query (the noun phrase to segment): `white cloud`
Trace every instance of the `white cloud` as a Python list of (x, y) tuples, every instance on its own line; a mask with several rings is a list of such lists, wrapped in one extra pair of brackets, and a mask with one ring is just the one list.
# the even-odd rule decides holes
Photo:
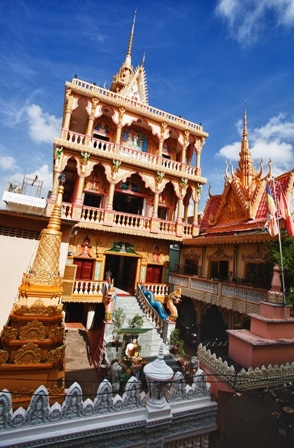
[(3, 170), (15, 170), (17, 166), (16, 161), (12, 156), (0, 156), (0, 169)]
[(294, 0), (219, 0), (216, 9), (216, 14), (228, 22), (228, 24), (231, 35), (241, 43), (246, 44), (250, 44), (256, 40), (264, 28), (266, 22), (265, 19), (266, 14), (271, 13), (274, 17), (274, 23), (278, 26), (294, 26)]
[(35, 104), (32, 104), (26, 107), (26, 113), (29, 124), (29, 134), (33, 141), (38, 142), (42, 142), (51, 143), (54, 139), (60, 132), (60, 120), (54, 116), (44, 112), (40, 106)]
[[(61, 123), (61, 119), (47, 113), (43, 111), (39, 105), (31, 103), (21, 106), (15, 102), (12, 102), (0, 111), (4, 116), (5, 121), (4, 122), (6, 126), (14, 128), (28, 122), (28, 130), (30, 138), (37, 143), (43, 142), (51, 144), (56, 136), (60, 135)], [(4, 103), (0, 101), (1, 108)]]
[[(254, 163), (259, 163), (262, 158), (265, 164), (267, 164), (271, 158), (273, 171), (273, 175), (277, 175), (290, 170), (293, 169), (294, 161), (294, 121), (287, 120), (284, 114), (280, 114), (275, 117), (271, 118), (265, 125), (248, 131), (249, 146)], [(216, 156), (224, 158), (231, 162), (239, 162), (239, 154), (241, 147), (241, 139), (242, 129), (240, 129), (241, 122), (239, 121), (236, 125), (240, 132), (240, 141), (225, 146), (220, 149)]]

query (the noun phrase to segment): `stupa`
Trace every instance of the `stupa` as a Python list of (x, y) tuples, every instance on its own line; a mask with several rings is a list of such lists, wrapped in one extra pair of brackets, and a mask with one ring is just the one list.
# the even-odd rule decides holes
[(276, 266), (274, 269), (271, 291), (268, 291), (267, 301), (260, 303), (260, 313), (250, 314), (251, 321), (250, 330), (228, 330), (229, 338), (229, 357), (242, 366), (246, 368), (252, 368), (265, 366), (286, 364), (288, 362), (292, 362), (294, 358), (294, 318), (290, 316), (291, 306), (285, 304), (285, 299), (284, 295), (281, 291), (281, 285), (279, 268)]
[(33, 266), (23, 276), (17, 298), (1, 335), (0, 358), (0, 390), (8, 389), (12, 394), (14, 404), (25, 406), (30, 402), (32, 392), (43, 384), (57, 400), (58, 395), (63, 396), (64, 390), (64, 359), (65, 355), (64, 342), (65, 335), (61, 300), (62, 294), (62, 278), (59, 272), (59, 263), (62, 234), (60, 230), (61, 224), (61, 213), (65, 176), (60, 176), (55, 204), (47, 228), (42, 230)]

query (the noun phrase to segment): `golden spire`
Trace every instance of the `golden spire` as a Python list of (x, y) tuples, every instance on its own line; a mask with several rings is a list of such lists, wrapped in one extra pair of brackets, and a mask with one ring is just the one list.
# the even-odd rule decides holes
[(132, 49), (133, 44), (134, 32), (136, 16), (137, 12), (135, 11), (131, 30), (129, 42), (126, 57), (118, 73), (114, 77), (111, 85), (110, 90), (115, 92), (120, 93), (124, 87), (128, 86), (132, 79), (134, 75), (134, 71), (133, 67), (131, 63)]
[(251, 153), (249, 148), (248, 139), (247, 123), (246, 102), (244, 106), (243, 128), (241, 146), (241, 150), (239, 153), (240, 158), (239, 161), (239, 166), (236, 171), (236, 175), (240, 180), (241, 184), (247, 189), (251, 186), (252, 180), (255, 175), (256, 175), (256, 171), (253, 165), (253, 161), (251, 157)]
[(65, 174), (59, 175), (59, 183), (56, 200), (47, 228), (42, 230), (40, 239), (37, 251), (33, 265), (29, 272), (23, 275), (22, 283), (19, 288), (20, 296), (26, 298), (30, 297), (47, 298), (60, 298), (62, 291), (62, 278), (59, 273), (59, 263), (62, 232), (60, 232), (61, 222), (61, 210), (65, 179)]
[(136, 17), (137, 12), (135, 9), (134, 16), (131, 31), (130, 36), (127, 53), (125, 61), (125, 65), (130, 66), (131, 66), (131, 62), (132, 48), (133, 44), (134, 32)]

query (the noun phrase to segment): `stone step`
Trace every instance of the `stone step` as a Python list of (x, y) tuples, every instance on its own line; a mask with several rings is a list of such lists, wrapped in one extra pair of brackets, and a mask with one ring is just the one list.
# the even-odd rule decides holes
[[(121, 308), (125, 311), (126, 317), (124, 325), (124, 329), (128, 327), (128, 321), (132, 319), (136, 314), (142, 315), (144, 317), (144, 321), (139, 334), (138, 339), (138, 343), (140, 346), (140, 355), (144, 358), (154, 357), (155, 358), (158, 354), (160, 346), (163, 342), (161, 335), (158, 332), (154, 325), (150, 320), (144, 313), (139, 304), (135, 296), (128, 296), (124, 294), (118, 294), (116, 303), (115, 308)], [(167, 354), (169, 353), (168, 349), (164, 343), (164, 353)]]

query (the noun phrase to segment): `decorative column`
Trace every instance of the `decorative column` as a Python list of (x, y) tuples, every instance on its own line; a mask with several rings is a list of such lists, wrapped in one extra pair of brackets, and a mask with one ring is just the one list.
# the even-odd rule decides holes
[(181, 195), (178, 199), (177, 216), (177, 222), (182, 222), (182, 218), (183, 204), (183, 198)]
[(94, 322), (95, 312), (96, 304), (94, 303), (90, 303), (88, 304), (87, 315), (86, 330), (90, 330), (92, 327)]
[(86, 170), (88, 162), (90, 158), (90, 153), (84, 152), (82, 150), (81, 155), (81, 161), (79, 177), (78, 182), (77, 189), (73, 206), (72, 217), (78, 219), (80, 219), (81, 215), (83, 200), (83, 193), (86, 174)]
[(184, 215), (183, 219), (184, 223), (188, 223), (188, 218), (190, 217), (188, 216), (189, 210), (189, 201), (190, 203), (189, 199), (190, 199), (189, 197), (185, 196), (183, 204), (184, 206)]
[(157, 190), (155, 193), (154, 191), (154, 195), (153, 210), (152, 217), (155, 218), (159, 217), (158, 216), (158, 211), (159, 197), (159, 193)]
[(124, 107), (120, 107), (118, 113), (119, 111), (118, 120), (115, 142), (118, 146), (121, 142), (121, 133), (123, 125), (123, 119), (125, 112), (126, 111)]
[(70, 123), (72, 113), (72, 109), (74, 98), (72, 94), (72, 90), (69, 88), (67, 88), (66, 92), (65, 109), (64, 118), (63, 122), (61, 138), (65, 140), (67, 140)]
[(207, 433), (203, 435), (203, 442), (202, 447), (205, 448), (209, 448), (209, 433)]
[(87, 129), (86, 133), (85, 144), (88, 145), (90, 144), (92, 138), (94, 122), (95, 118), (95, 114), (97, 106), (99, 102), (100, 101), (96, 98), (92, 98), (91, 105), (91, 111), (89, 117)]
[(115, 187), (115, 182), (113, 181), (111, 181), (109, 187), (109, 191), (107, 201), (106, 210), (113, 210), (113, 203)]
[(185, 168), (184, 166), (186, 162), (186, 150), (189, 143), (189, 135), (190, 135), (189, 131), (186, 130), (184, 133), (184, 137), (183, 148), (181, 152), (181, 169), (183, 172)]
[(192, 236), (197, 236), (199, 233), (198, 211), (198, 207), (200, 200), (200, 194), (202, 190), (202, 189), (201, 185), (197, 185), (197, 188), (196, 197), (194, 201), (193, 220)]
[(168, 123), (164, 122), (162, 123), (161, 124), (161, 129), (159, 141), (158, 154), (159, 158), (160, 157), (162, 156), (163, 144), (163, 143), (165, 139), (165, 134), (167, 126), (167, 124)]
[(81, 206), (83, 202), (82, 198), (84, 186), (85, 180), (85, 175), (83, 174), (82, 173), (79, 177), (77, 191), (74, 205)]
[(153, 420), (157, 422), (161, 419), (166, 420), (167, 417), (171, 417), (171, 409), (166, 400), (165, 395), (167, 389), (169, 385), (169, 381), (171, 381), (173, 377), (173, 370), (164, 362), (163, 347), (161, 343), (158, 355), (156, 360), (146, 365), (143, 370), (145, 375), (148, 387), (148, 393), (146, 399), (147, 420)]
[(197, 140), (195, 147), (196, 153), (196, 175), (201, 175), (201, 170), (200, 161), (201, 157), (202, 149), (205, 144), (205, 140), (203, 137), (201, 140)]

